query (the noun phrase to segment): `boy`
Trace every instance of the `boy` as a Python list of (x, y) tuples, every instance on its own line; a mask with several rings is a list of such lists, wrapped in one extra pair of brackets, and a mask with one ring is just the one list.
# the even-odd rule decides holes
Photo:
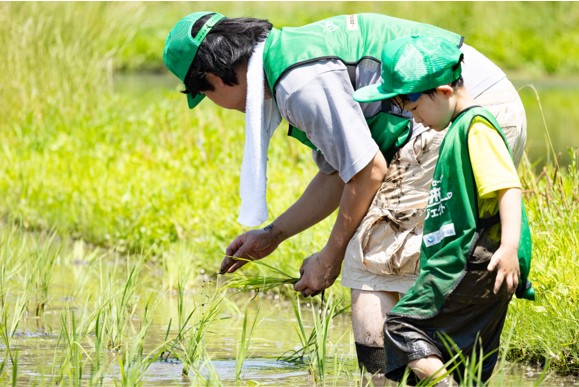
[[(190, 108), (195, 107), (205, 96), (219, 106), (246, 112), (246, 138), (241, 173), (241, 199), (240, 223), (251, 226), (259, 225), (268, 218), (265, 202), (265, 177), (268, 140), (282, 116), (290, 125), (290, 134), (309, 146), (319, 170), (298, 200), (266, 227), (248, 231), (236, 237), (228, 246), (221, 267), (221, 274), (234, 272), (245, 263), (234, 257), (258, 259), (271, 255), (282, 242), (316, 224), (338, 209), (338, 215), (333, 229), (321, 250), (304, 259), (300, 272), (301, 278), (294, 288), (304, 296), (313, 296), (332, 285), (342, 270), (342, 284), (352, 289), (352, 323), (359, 363), (371, 373), (382, 372), (384, 353), (382, 333), (386, 313), (414, 282), (417, 272), (421, 230), (429, 185), (443, 133), (424, 130), (421, 124), (412, 124), (412, 132), (401, 130), (401, 142), (389, 147), (380, 124), (392, 112), (390, 104), (377, 103), (357, 104), (352, 99), (353, 90), (378, 82), (380, 75), (380, 56), (384, 43), (398, 37), (419, 33), (447, 36), (458, 44), (463, 43), (460, 35), (429, 25), (377, 14), (339, 15), (297, 27), (274, 28), (267, 20), (251, 18), (228, 18), (216, 12), (196, 12), (185, 17), (176, 24), (165, 42), (164, 64), (184, 83)], [(523, 152), (526, 134), (526, 121), (523, 107), (516, 90), (503, 72), (487, 58), (472, 47), (462, 44), (461, 50), (465, 55), (464, 77), (466, 86), (479, 103), (500, 112), (501, 122), (519, 156)], [(391, 259), (410, 269), (404, 271), (388, 271), (382, 262)], [(380, 254), (363, 255), (367, 249), (362, 240), (372, 244)], [(358, 227), (363, 220), (382, 229)]]
[[(501, 128), (490, 112), (476, 104), (463, 85), (461, 63), (463, 55), (457, 45), (441, 37), (417, 36), (399, 38), (386, 44), (382, 54), (382, 82), (357, 90), (354, 94), (355, 101), (364, 102), (392, 99), (395, 104), (412, 113), (414, 120), (436, 131), (441, 131), (451, 124), (441, 145), (430, 189), (422, 240), (419, 275), (415, 284), (388, 314), (384, 327), (387, 377), (400, 381), (407, 364), (419, 379), (440, 380), (447, 374), (445, 366), (459, 351), (466, 357), (483, 353), (480, 381), (487, 382), (497, 360), (500, 337), (511, 296), (515, 291), (518, 297), (533, 299), (534, 293), (527, 280), (530, 264), (531, 239), (522, 203), (520, 183)], [(460, 382), (464, 364), (457, 364), (454, 376)]]

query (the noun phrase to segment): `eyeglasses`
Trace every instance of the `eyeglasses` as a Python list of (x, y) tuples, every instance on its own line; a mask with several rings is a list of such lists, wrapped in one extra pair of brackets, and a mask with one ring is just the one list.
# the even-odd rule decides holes
[(407, 94), (407, 98), (412, 102), (416, 102), (420, 97), (423, 94), (421, 93), (414, 93), (410, 94)]

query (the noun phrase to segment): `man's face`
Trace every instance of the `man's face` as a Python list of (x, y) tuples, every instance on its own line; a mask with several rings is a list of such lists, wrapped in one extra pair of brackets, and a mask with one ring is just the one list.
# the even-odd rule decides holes
[(246, 108), (247, 88), (247, 79), (245, 71), (240, 71), (237, 78), (239, 82), (235, 85), (231, 86), (224, 83), (222, 79), (213, 74), (209, 73), (207, 77), (213, 88), (213, 90), (203, 92), (206, 96), (217, 105), (226, 109), (237, 110), (244, 113)]

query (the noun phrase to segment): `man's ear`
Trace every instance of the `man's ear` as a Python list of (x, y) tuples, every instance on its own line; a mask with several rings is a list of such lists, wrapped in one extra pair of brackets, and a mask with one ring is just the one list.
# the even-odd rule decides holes
[(207, 71), (205, 75), (207, 80), (213, 87), (218, 86), (223, 86), (224, 84), (222, 78), (215, 74)]

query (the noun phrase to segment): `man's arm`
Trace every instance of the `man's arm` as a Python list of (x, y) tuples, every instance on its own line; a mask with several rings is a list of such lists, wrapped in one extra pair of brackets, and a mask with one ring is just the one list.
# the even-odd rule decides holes
[[(340, 210), (335, 224), (322, 255), (338, 258), (324, 259), (332, 269), (331, 280), (325, 281), (326, 286), (312, 285), (312, 289), (322, 289), (331, 285), (339, 273), (346, 246), (366, 212), (383, 179), (386, 168), (386, 163), (371, 135), (360, 106), (352, 98), (353, 90), (346, 67), (341, 62), (327, 61), (291, 69), (278, 84), (276, 102), (283, 117), (306, 133), (308, 137), (320, 150), (316, 163), (322, 172), (318, 173), (299, 200), (265, 229), (251, 231), (240, 236), (225, 250), (228, 256), (251, 256), (257, 259), (268, 255), (283, 241), (317, 223), (328, 216), (339, 206)], [(317, 277), (326, 275), (327, 269), (309, 268), (305, 261), (301, 270), (306, 275), (299, 285), (306, 285), (311, 281), (305, 278), (311, 275)], [(225, 257), (222, 266), (222, 272), (232, 272), (244, 264)]]
[(370, 205), (386, 174), (387, 164), (382, 154), (378, 152), (369, 164), (359, 172), (345, 185), (340, 201), (339, 210), (337, 218), (329, 238), (323, 249), (304, 260), (300, 270), (301, 279), (294, 285), (294, 289), (306, 296), (316, 295), (333, 284), (339, 274), (347, 245), (354, 234), (358, 226), (367, 212)]
[(335, 211), (339, 204), (344, 188), (344, 183), (336, 172), (330, 175), (318, 172), (299, 199), (281, 215), (270, 224), (262, 229), (248, 231), (238, 236), (226, 249), (226, 256), (221, 265), (220, 273), (233, 272), (243, 265), (248, 261), (235, 260), (235, 258), (258, 259), (264, 258), (273, 252), (280, 243), (319, 222)]

